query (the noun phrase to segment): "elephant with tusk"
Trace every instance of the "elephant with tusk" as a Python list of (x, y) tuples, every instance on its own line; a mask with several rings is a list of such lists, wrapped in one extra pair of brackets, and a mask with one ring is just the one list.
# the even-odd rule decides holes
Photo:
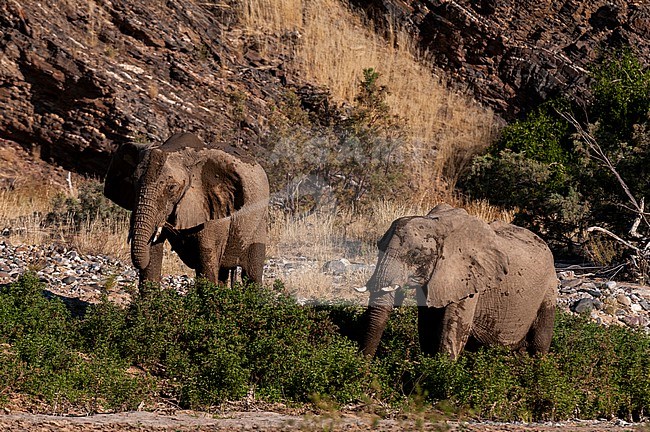
[(207, 147), (193, 134), (181, 133), (173, 136), (161, 145), (138, 144), (130, 143), (122, 145), (114, 154), (105, 179), (104, 194), (114, 202), (132, 212), (129, 236), (133, 264), (139, 270), (140, 286), (145, 281), (160, 281), (164, 241), (169, 241), (172, 248), (186, 265), (213, 282), (225, 282), (231, 270), (241, 265), (243, 275), (255, 282), (261, 283), (267, 237), (269, 186), (266, 174), (262, 167), (252, 159), (234, 148), (226, 146)]
[(526, 229), (502, 222), (486, 223), (470, 215), (464, 210), (441, 204), (432, 209), (426, 216), (403, 217), (396, 220), (378, 242), (379, 256), (375, 270), (365, 287), (357, 288), (359, 292), (369, 291), (368, 321), (362, 348), (365, 355), (374, 356), (391, 311), (400, 293), (406, 288), (415, 288), (418, 305), (418, 329), (420, 345), (424, 353), (431, 354), (445, 352), (455, 359), (466, 346), (500, 345), (515, 349), (525, 349), (534, 354), (548, 352), (552, 338), (557, 294), (557, 281), (552, 253), (540, 238)]

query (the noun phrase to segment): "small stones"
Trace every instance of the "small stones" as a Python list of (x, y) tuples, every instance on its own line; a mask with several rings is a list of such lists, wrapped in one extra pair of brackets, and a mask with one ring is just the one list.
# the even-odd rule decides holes
[(586, 291), (595, 291), (596, 289), (596, 284), (592, 282), (584, 282), (580, 284), (580, 289)]
[(624, 306), (628, 306), (629, 307), (632, 303), (631, 304), (631, 299), (626, 295), (623, 293), (621, 293), (616, 296), (616, 298), (617, 302)]
[(558, 290), (562, 294), (574, 294), (577, 292), (575, 288), (569, 287), (562, 287)]
[(558, 307), (578, 314), (587, 314), (596, 322), (603, 325), (626, 325), (632, 327), (642, 327), (650, 331), (650, 290), (646, 287), (632, 287), (613, 281), (600, 281), (577, 277), (570, 279), (567, 271), (558, 272), (559, 286)]
[(644, 316), (636, 315), (625, 315), (620, 318), (620, 322), (621, 321), (630, 327), (646, 327), (648, 324), (648, 318)]
[(557, 273), (557, 276), (560, 281), (569, 280), (575, 280), (576, 274), (575, 276), (575, 272), (570, 270), (565, 270), (567, 271), (561, 271)]
[(616, 288), (617, 284), (615, 281), (608, 281), (604, 283), (605, 287), (611, 291), (612, 291)]
[(581, 292), (585, 292), (587, 293), (591, 296), (595, 298), (598, 298), (602, 296), (603, 294), (601, 291), (595, 288), (591, 289), (590, 289), (583, 286), (580, 289)]
[(644, 310), (643, 308), (640, 304), (636, 303), (632, 303), (630, 306), (630, 310), (633, 312), (640, 312)]
[(336, 275), (340, 275), (346, 272), (348, 267), (351, 265), (350, 261), (344, 258), (340, 258), (342, 259), (332, 260), (327, 262), (323, 265), (322, 270), (325, 273), (330, 273)]
[(594, 308), (594, 300), (590, 298), (584, 298), (579, 300), (574, 304), (572, 308), (573, 312), (574, 312), (578, 314), (582, 314), (591, 312)]
[(66, 284), (67, 285), (73, 284), (77, 279), (76, 277), (69, 275), (71, 276), (66, 276), (66, 277), (62, 279), (62, 283)]

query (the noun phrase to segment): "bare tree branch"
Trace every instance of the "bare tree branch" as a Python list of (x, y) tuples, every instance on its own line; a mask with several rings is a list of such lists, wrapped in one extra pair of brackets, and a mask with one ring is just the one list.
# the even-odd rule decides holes
[(570, 114), (557, 111), (559, 115), (575, 127), (582, 140), (587, 144), (594, 154), (592, 157), (605, 165), (615, 177), (623, 189), (626, 195), (632, 204), (635, 212), (649, 227), (650, 224), (644, 212), (644, 206), (638, 202), (632, 194), (629, 188), (594, 137), (582, 127), (582, 125)]
[(640, 207), (640, 212), (637, 216), (629, 232), (629, 235), (635, 238), (642, 238), (643, 236), (637, 232), (640, 223), (644, 215), (645, 202), (644, 197), (642, 197), (639, 203)]

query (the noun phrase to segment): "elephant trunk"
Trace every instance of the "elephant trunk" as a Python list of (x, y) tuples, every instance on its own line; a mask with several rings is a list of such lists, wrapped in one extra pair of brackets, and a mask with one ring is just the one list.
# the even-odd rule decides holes
[(154, 204), (155, 191), (145, 188), (141, 192), (132, 217), (131, 233), (132, 237), (131, 252), (132, 261), (135, 267), (140, 270), (144, 269), (149, 265), (150, 257), (150, 246), (156, 228), (156, 207)]
[(391, 255), (389, 251), (381, 255), (376, 270), (368, 282), (367, 287), (371, 293), (367, 313), (367, 329), (365, 334), (362, 348), (362, 352), (367, 356), (372, 357), (374, 356), (391, 312), (395, 303), (395, 294), (398, 283), (402, 278), (401, 266)]
[(373, 294), (371, 298), (367, 313), (367, 329), (364, 337), (362, 349), (363, 354), (370, 357), (374, 357), (384, 330), (393, 307), (394, 299), (394, 293), (382, 293), (377, 297)]

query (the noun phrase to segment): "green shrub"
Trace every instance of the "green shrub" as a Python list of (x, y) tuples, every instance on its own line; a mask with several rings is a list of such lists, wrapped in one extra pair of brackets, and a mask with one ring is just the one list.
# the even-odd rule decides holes
[(362, 377), (368, 367), (352, 343), (338, 334), (325, 316), (313, 309), (302, 307), (286, 295), (256, 286), (237, 286), (233, 289), (199, 280), (184, 297), (170, 290), (151, 290), (147, 296), (137, 298), (125, 312), (125, 317), (118, 319), (120, 326), (99, 327), (100, 323), (114, 319), (115, 309), (105, 306), (93, 312), (87, 322), (88, 348), (95, 349), (99, 346), (116, 344), (120, 347), (111, 349), (155, 375), (175, 383), (169, 391), (185, 405), (193, 407), (208, 406), (225, 400), (243, 398), (252, 387), (258, 396), (271, 400), (307, 401), (313, 393), (326, 395), (334, 401), (346, 401), (363, 395)]
[(326, 92), (304, 95), (302, 100), (294, 93), (288, 93), (270, 123), (271, 131), (266, 139), (266, 145), (273, 153), (267, 170), (272, 184), (276, 190), (284, 190), (286, 194), (283, 204), (286, 209), (293, 212), (312, 210), (326, 204), (349, 206), (363, 205), (388, 193), (395, 194), (407, 187), (401, 153), (406, 137), (399, 118), (391, 114), (386, 99), (388, 92), (387, 86), (379, 85), (380, 74), (371, 67), (363, 70), (363, 78), (359, 83), (359, 91), (352, 106), (335, 106)]
[(584, 241), (585, 229), (592, 225), (598, 225), (620, 234), (625, 233), (635, 216), (629, 209), (631, 204), (618, 180), (603, 162), (594, 157), (593, 151), (575, 136), (560, 113), (576, 112), (585, 114), (581, 121), (593, 136), (637, 200), (650, 194), (650, 173), (647, 169), (650, 157), (650, 69), (643, 67), (631, 52), (616, 52), (606, 57), (603, 62), (593, 68), (592, 103), (586, 107), (571, 106), (565, 101), (547, 102), (521, 119), (504, 128), (500, 140), (491, 147), (486, 155), (475, 158), (469, 173), (460, 183), (466, 192), (475, 197), (486, 198), (496, 204), (517, 210), (514, 222), (534, 230), (550, 243), (555, 252), (580, 252), (572, 246)]
[(99, 409), (134, 409), (148, 394), (152, 383), (146, 379), (131, 377), (126, 372), (127, 363), (118, 358), (101, 356), (81, 352), (79, 324), (71, 315), (62, 301), (56, 298), (48, 299), (43, 294), (43, 286), (35, 275), (26, 273), (18, 281), (0, 289), (0, 375), (2, 382), (8, 384), (3, 393), (19, 393), (35, 398), (64, 410), (71, 406), (86, 408), (90, 413)]
[(650, 408), (650, 334), (618, 327), (601, 327), (584, 318), (558, 313), (551, 352), (547, 356), (532, 357), (496, 347), (463, 354), (456, 362), (444, 355), (424, 356), (418, 346), (416, 307), (401, 307), (393, 311), (375, 359), (371, 362), (359, 353), (357, 342), (365, 327), (365, 308), (347, 305), (301, 306), (284, 294), (279, 284), (273, 290), (251, 285), (228, 288), (200, 280), (184, 295), (151, 287), (144, 296), (139, 296), (125, 309), (106, 301), (89, 307), (85, 317), (72, 317), (60, 300), (44, 297), (42, 284), (29, 273), (13, 284), (0, 289), (0, 407), (13, 395), (43, 402), (64, 411), (71, 408), (93, 412), (105, 409), (133, 409), (142, 401), (154, 401), (158, 395), (175, 400), (183, 407), (206, 408), (227, 400), (240, 400), (252, 391), (261, 400), (293, 402), (328, 401), (329, 406), (360, 400), (382, 402), (377, 406), (425, 409), (435, 405), (463, 415), (498, 420), (559, 420), (576, 417), (640, 419)]

